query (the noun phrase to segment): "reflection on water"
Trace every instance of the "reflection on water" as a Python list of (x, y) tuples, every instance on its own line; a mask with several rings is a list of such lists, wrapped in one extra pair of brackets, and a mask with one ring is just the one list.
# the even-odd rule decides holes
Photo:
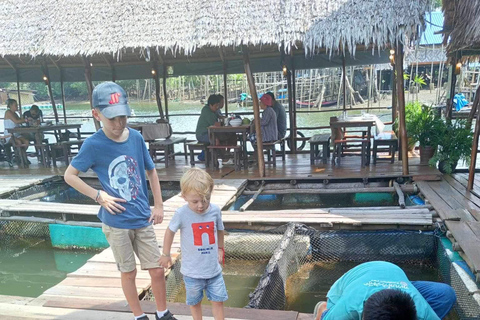
[(8, 295), (30, 297), (38, 297), (46, 290), (64, 280), (67, 274), (76, 270), (85, 264), (87, 260), (93, 256), (96, 252), (92, 251), (82, 251), (60, 250), (52, 248), (51, 244), (49, 239), (35, 238), (24, 239), (20, 238), (10, 240), (5, 237), (1, 237), (2, 243), (0, 247), (0, 295)]

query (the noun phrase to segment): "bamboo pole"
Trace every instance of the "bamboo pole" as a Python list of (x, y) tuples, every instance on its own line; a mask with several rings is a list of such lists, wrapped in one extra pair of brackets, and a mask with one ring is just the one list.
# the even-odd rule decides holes
[(63, 111), (64, 123), (67, 124), (66, 105), (65, 97), (64, 84), (64, 79), (63, 69), (61, 68), (59, 68), (60, 76), (61, 94), (63, 109)]
[(256, 131), (257, 148), (258, 168), (260, 177), (265, 177), (265, 167), (263, 149), (263, 143), (260, 122), (260, 118), (259, 103), (253, 75), (250, 67), (250, 63), (248, 49), (245, 45), (243, 48), (244, 64), (246, 74), (249, 87), (253, 102), (254, 118), (255, 129)]
[(346, 67), (345, 56), (343, 53), (342, 60), (342, 70), (343, 88), (342, 92), (343, 96), (343, 109), (344, 115), (345, 117), (346, 109)]
[(449, 96), (447, 102), (446, 116), (447, 120), (452, 118), (453, 105), (453, 101), (455, 93), (455, 89), (457, 78), (455, 70), (456, 71), (457, 58), (456, 57), (451, 59), (450, 65), (451, 73), (451, 79), (449, 91)]
[(53, 109), (56, 123), (60, 122), (59, 121), (58, 114), (56, 107), (55, 102), (53, 95), (51, 84), (48, 67), (46, 61), (43, 65), (43, 72), (47, 79), (46, 82), (51, 102), (52, 108)]
[[(94, 109), (92, 97), (93, 89), (92, 77), (91, 70), (91, 66), (88, 58), (84, 56), (85, 72), (85, 76), (89, 98), (90, 104), (92, 110)], [(100, 123), (94, 116), (93, 118), (95, 126), (95, 127), (97, 131), (101, 128)]]
[(168, 78), (167, 70), (167, 66), (165, 63), (163, 66), (163, 89), (164, 93), (165, 111), (165, 116), (168, 122), (169, 119), (168, 114), (168, 102), (167, 83), (167, 76)]
[(289, 115), (290, 137), (290, 144), (292, 147), (295, 143), (294, 136), (293, 110), (292, 95), (293, 97), (292, 91), (291, 70), (287, 70), (287, 89), (288, 97), (289, 111)]
[(224, 94), (224, 100), (225, 112), (225, 116), (228, 116), (228, 96), (227, 77), (227, 62), (224, 61), (223, 64), (223, 76)]
[(398, 43), (395, 52), (395, 62), (397, 81), (397, 88), (399, 119), (399, 129), (401, 141), (402, 168), (403, 175), (409, 175), (408, 160), (408, 150), (407, 135), (405, 121), (405, 101), (403, 75), (403, 44)]
[(20, 115), (22, 115), (22, 110), (21, 97), (20, 88), (19, 73), (18, 68), (15, 68), (16, 75), (17, 85), (18, 104)]
[(292, 150), (291, 150), (293, 154), (296, 154), (297, 150), (296, 144), (297, 128), (297, 123), (296, 119), (297, 115), (296, 110), (297, 106), (296, 99), (296, 73), (295, 69), (293, 53), (293, 49), (292, 48), (290, 59), (291, 63), (292, 75), (292, 95), (293, 111), (292, 116), (293, 114), (293, 136), (292, 140), (293, 142), (292, 146)]
[(394, 188), (399, 198), (399, 205), (402, 209), (405, 208), (405, 197), (403, 192), (399, 185), (395, 180), (394, 182)]
[(158, 64), (155, 60), (153, 64), (152, 74), (154, 79), (155, 85), (155, 94), (156, 102), (160, 117), (163, 120), (165, 117), (162, 106), (161, 97), (160, 81), (159, 76), (158, 68)]
[(253, 203), (262, 192), (264, 188), (265, 184), (265, 183), (263, 180), (262, 183), (260, 187), (254, 194), (251, 199), (248, 200), (245, 204), (240, 207), (239, 211), (243, 212), (244, 211)]
[[(474, 181), (475, 177), (475, 170), (477, 157), (480, 128), (480, 112), (477, 112), (477, 116), (474, 133), (473, 140), (473, 142), (471, 154), (471, 159), (469, 169), (469, 175), (467, 185), (467, 190), (469, 191), (473, 190)], [(477, 92), (478, 94), (478, 89)], [(476, 100), (478, 103), (477, 99)]]
[(396, 122), (395, 121), (397, 118), (397, 96), (396, 92), (397, 84), (397, 80), (395, 76), (396, 68), (394, 62), (392, 65), (391, 79), (392, 97), (392, 122)]

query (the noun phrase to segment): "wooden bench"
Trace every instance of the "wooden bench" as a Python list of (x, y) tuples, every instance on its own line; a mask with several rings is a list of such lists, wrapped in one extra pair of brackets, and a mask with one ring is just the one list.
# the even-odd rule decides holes
[[(149, 144), (149, 152), (151, 157), (154, 162), (164, 162), (166, 167), (168, 168), (170, 157), (173, 161), (175, 156), (174, 145), (176, 144), (183, 143), (184, 147), (184, 153), (186, 163), (188, 160), (187, 156), (186, 137), (172, 137), (165, 139), (161, 140), (157, 140)], [(163, 152), (163, 159), (156, 161), (157, 152)]]
[(391, 163), (394, 163), (395, 153), (398, 149), (398, 139), (393, 131), (384, 132), (379, 134), (374, 137), (373, 150), (373, 164), (376, 164), (377, 158), (377, 152), (387, 152), (391, 156), (388, 158), (378, 158), (378, 160), (390, 160)]
[(238, 145), (210, 145), (207, 147), (210, 152), (210, 160), (209, 158), (211, 168), (215, 169), (218, 168), (218, 150), (233, 149), (234, 151), (234, 159), (235, 171), (239, 171), (241, 168), (241, 147)]
[[(310, 147), (310, 161), (311, 165), (314, 165), (315, 161), (321, 159), (323, 164), (327, 164), (327, 162), (330, 156), (330, 142), (331, 138), (330, 134), (316, 134), (309, 139)], [(319, 145), (323, 146), (322, 147), (322, 154), (323, 155), (319, 156)]]
[[(189, 149), (190, 159), (190, 163), (193, 168), (197, 163), (205, 163), (206, 167), (210, 166), (209, 165), (209, 159), (210, 155), (208, 151), (208, 144), (200, 142), (189, 142), (191, 143), (187, 143), (188, 151)], [(204, 153), (205, 157), (205, 161), (195, 160), (195, 150), (200, 150)]]
[(57, 153), (61, 153), (65, 163), (68, 167), (69, 163), (69, 157), (71, 154), (72, 148), (76, 148), (78, 153), (82, 145), (85, 140), (83, 139), (75, 139), (77, 140), (62, 141), (55, 144), (51, 144), (50, 147), (51, 156), (54, 168), (55, 166), (56, 168), (56, 161), (59, 156)]
[[(263, 144), (263, 148), (266, 152), (267, 156), (267, 160), (264, 164), (273, 164), (274, 167), (276, 167), (276, 159), (277, 155), (282, 157), (282, 161), (285, 162), (285, 158), (286, 154), (285, 149), (285, 138), (283, 138), (272, 142), (264, 142)], [(277, 154), (276, 145), (280, 145), (280, 153)]]

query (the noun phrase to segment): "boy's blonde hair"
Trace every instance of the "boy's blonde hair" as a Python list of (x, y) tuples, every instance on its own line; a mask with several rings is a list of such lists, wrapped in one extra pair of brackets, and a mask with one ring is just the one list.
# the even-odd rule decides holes
[(189, 192), (193, 192), (205, 198), (209, 197), (212, 191), (214, 186), (214, 182), (210, 175), (205, 171), (201, 169), (197, 168), (189, 168), (183, 175), (180, 181), (181, 192), (183, 196), (184, 195)]

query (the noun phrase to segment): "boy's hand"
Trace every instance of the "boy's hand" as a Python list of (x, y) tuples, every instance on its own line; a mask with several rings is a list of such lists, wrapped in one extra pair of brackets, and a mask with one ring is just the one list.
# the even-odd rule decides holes
[(118, 203), (116, 202), (127, 202), (125, 199), (113, 197), (108, 194), (104, 191), (100, 191), (100, 195), (97, 200), (97, 202), (111, 214), (116, 215), (114, 214), (119, 214), (126, 210), (125, 209), (125, 208)]
[(170, 267), (172, 264), (172, 260), (170, 256), (161, 256), (160, 261), (159, 259), (160, 266), (166, 269), (170, 268)]
[(161, 207), (154, 207), (152, 211), (151, 212), (151, 216), (148, 221), (150, 223), (153, 221), (154, 226), (156, 224), (162, 223), (164, 216), (163, 206)]
[(218, 251), (218, 260), (221, 265), (224, 265), (224, 250), (223, 248), (219, 248)]

